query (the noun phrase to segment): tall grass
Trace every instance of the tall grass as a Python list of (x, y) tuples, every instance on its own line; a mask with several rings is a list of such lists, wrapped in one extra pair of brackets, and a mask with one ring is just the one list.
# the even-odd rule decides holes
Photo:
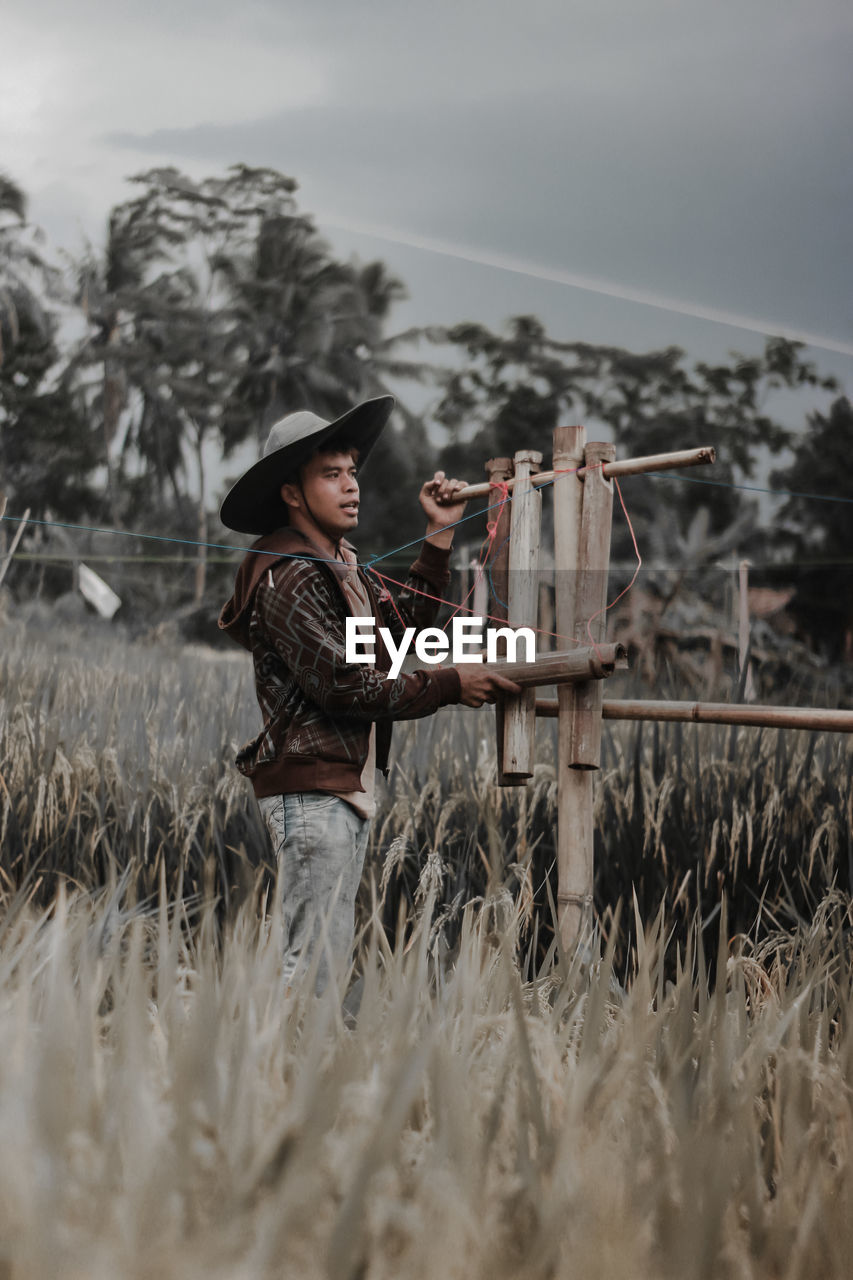
[(210, 658), (208, 651), (117, 643), (106, 634), (36, 637), (6, 626), (0, 656), (0, 846), (7, 889), (29, 876), (51, 894), (60, 875), (85, 888), (98, 887), (128, 869), (130, 890), (142, 899), (156, 891), (162, 864), (169, 892), (199, 893), (214, 887), (227, 897), (253, 880), (246, 852), (266, 849), (260, 822), (232, 762), (238, 742), (249, 734), (253, 697), (245, 663)]
[[(6, 626), (0, 667), (0, 872), (7, 893), (26, 880), (40, 901), (48, 901), (60, 876), (87, 890), (124, 876), (130, 901), (148, 900), (157, 893), (162, 868), (169, 896), (218, 893), (227, 908), (240, 903), (269, 849), (245, 780), (232, 767), (237, 746), (257, 730), (249, 661), (196, 650), (121, 644), (97, 632), (83, 646), (75, 636), (40, 639)], [(606, 928), (612, 907), (636, 894), (642, 919), (650, 919), (665, 899), (682, 942), (697, 910), (708, 925), (726, 893), (733, 932), (757, 928), (756, 938), (810, 916), (829, 888), (853, 888), (853, 756), (850, 739), (839, 736), (693, 726), (623, 726), (608, 723), (596, 803), (596, 908)], [(381, 889), (383, 923), (392, 937), (399, 908), (433, 894), (448, 948), (456, 944), (463, 905), (506, 884), (520, 903), (528, 927), (540, 929), (540, 958), (550, 942), (549, 896), (556, 898), (556, 814), (555, 723), (539, 722), (535, 778), (525, 789), (500, 790), (495, 784), (493, 713), (453, 707), (428, 720), (397, 725), (390, 786), (382, 788), (367, 869)], [(618, 963), (623, 963), (633, 942), (633, 922), (624, 916)]]
[(708, 986), (701, 926), (695, 924), (667, 982), (663, 917), (639, 930), (627, 992), (613, 981), (611, 951), (592, 970), (554, 954), (524, 984), (517, 966), (519, 917), (504, 897), (465, 912), (454, 965), (435, 963), (431, 903), (413, 923), (410, 946), (391, 949), (375, 919), (363, 944), (363, 995), (356, 1025), (345, 1025), (335, 989), (316, 1001), (308, 984), (286, 998), (279, 970), (280, 926), (276, 908), (262, 921), (248, 904), (236, 915), (220, 943), (209, 915), (188, 928), (179, 910), (123, 911), (120, 899), (60, 893), (47, 912), (19, 906), (4, 917), (0, 962), (0, 1270), (5, 1277), (306, 1277), (435, 1277), (651, 1279), (845, 1277), (853, 1261), (852, 988), (848, 908), (830, 896), (809, 930), (767, 942), (761, 953), (742, 939), (724, 950), (714, 986)]
[(553, 931), (555, 783), (551, 726), (540, 726), (537, 774), (525, 792), (495, 788), (491, 715), (462, 709), (398, 728), (394, 772), (374, 829), (355, 966), (362, 997), (356, 1020), (341, 1011), (346, 979), (315, 1000), (311, 973), (288, 996), (282, 986), (279, 893), (265, 867), (266, 838), (231, 757), (255, 726), (248, 664), (181, 649), (144, 649), (97, 636), (34, 638), (7, 626), (0, 636), (0, 1278), (69, 1277), (327, 1277), (332, 1280), (426, 1277), (792, 1280), (847, 1277), (853, 1266), (853, 954), (850, 946), (851, 754), (846, 740), (777, 734), (609, 729), (597, 802), (599, 935), (567, 957)]

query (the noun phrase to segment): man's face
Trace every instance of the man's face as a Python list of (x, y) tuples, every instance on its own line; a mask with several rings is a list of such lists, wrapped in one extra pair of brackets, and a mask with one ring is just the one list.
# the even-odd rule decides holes
[(282, 486), (282, 497), (291, 509), (291, 521), (295, 510), (310, 518), (329, 536), (336, 540), (357, 527), (359, 506), (359, 487), (356, 477), (356, 459), (351, 451), (316, 454), (300, 471), (301, 491), (299, 485), (288, 483)]

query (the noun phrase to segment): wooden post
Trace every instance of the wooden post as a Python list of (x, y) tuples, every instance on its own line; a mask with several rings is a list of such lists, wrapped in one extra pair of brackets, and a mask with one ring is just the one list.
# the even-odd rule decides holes
[[(490, 571), (493, 597), (488, 611), (493, 619), (503, 620), (507, 619), (510, 518), (511, 502), (507, 501), (488, 512), (487, 520), (496, 524), (495, 534), (492, 543), (494, 553), (491, 560)], [(489, 460), (485, 465), (488, 478), (486, 493), (490, 500), (490, 505), (498, 502), (500, 490), (490, 487), (497, 484), (509, 482), (512, 476), (512, 459), (508, 457), (497, 457)], [(503, 700), (498, 699), (495, 708), (497, 771), (498, 784), (502, 786), (503, 772), (504, 711)]]
[(459, 603), (467, 608), (469, 605), (468, 597), (469, 593), (469, 572), (470, 556), (467, 544), (464, 544), (457, 549), (459, 560), (458, 578), (459, 584)]
[[(558, 878), (557, 910), (562, 943), (568, 952), (579, 939), (592, 909), (593, 863), (593, 787), (591, 774), (570, 769), (571, 723), (577, 686), (565, 685), (558, 689), (558, 750), (557, 769), (558, 791), (557, 846)], [(577, 474), (555, 475), (554, 512), (555, 563), (555, 621), (561, 647), (575, 635), (581, 516), (584, 485)], [(585, 430), (582, 426), (557, 427), (553, 435), (553, 471), (576, 471), (584, 462)]]
[(541, 633), (538, 643), (539, 651), (551, 652), (555, 647), (554, 640), (554, 633), (556, 629), (555, 621), (553, 591), (551, 585), (547, 583), (541, 583), (539, 587), (539, 625)]
[(500, 490), (489, 487), (512, 480), (512, 459), (505, 457), (491, 459), (484, 465), (489, 478), (486, 490), (492, 508), (487, 514), (488, 522), (497, 524), (493, 541), (494, 554), (491, 561), (491, 580), (497, 599), (493, 600), (489, 611), (492, 616), (501, 619), (507, 619), (509, 546), (511, 501), (507, 500), (501, 506), (493, 505), (500, 501)]
[[(606, 608), (612, 519), (613, 483), (604, 476), (602, 466), (615, 458), (615, 446), (608, 442), (594, 442), (586, 445), (581, 523), (575, 631), (578, 644), (602, 643), (606, 629)], [(600, 768), (601, 732), (601, 688), (596, 682), (576, 692), (573, 705), (570, 762), (571, 769), (594, 770)]]
[(748, 660), (750, 636), (750, 624), (748, 594), (750, 560), (742, 559), (738, 566), (739, 591), (738, 624), (739, 678), (742, 685), (744, 702), (753, 702), (755, 698), (755, 691), (752, 675), (751, 665)]
[(30, 516), (30, 508), (27, 508), (22, 519), (19, 523), (11, 544), (9, 551), (4, 560), (0, 566), (0, 585), (1, 585), (9, 568)]
[[(537, 625), (538, 590), (537, 573), (538, 567), (541, 509), (541, 496), (531, 483), (531, 475), (541, 465), (542, 453), (523, 450), (516, 453), (514, 459), (515, 482), (511, 507), (511, 529), (509, 547), (509, 574), (508, 623), (513, 628)], [(518, 785), (533, 776), (535, 736), (535, 693), (526, 689), (521, 695), (504, 699), (504, 725), (502, 785)]]
[(474, 575), (473, 597), (471, 602), (472, 616), (485, 618), (489, 611), (489, 600), (488, 579), (484, 570), (477, 559), (472, 558), (469, 568)]

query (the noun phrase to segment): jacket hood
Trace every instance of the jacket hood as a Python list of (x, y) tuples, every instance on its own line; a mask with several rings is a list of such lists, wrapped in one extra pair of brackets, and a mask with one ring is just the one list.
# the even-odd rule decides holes
[[(222, 608), (218, 621), (219, 628), (247, 650), (251, 651), (249, 628), (255, 592), (264, 574), (283, 559), (298, 556), (318, 559), (339, 580), (345, 578), (351, 566), (341, 561), (332, 560), (305, 535), (297, 529), (286, 527), (260, 537), (253, 544), (238, 568), (233, 595)], [(341, 539), (341, 545), (353, 553), (356, 549), (345, 539)]]

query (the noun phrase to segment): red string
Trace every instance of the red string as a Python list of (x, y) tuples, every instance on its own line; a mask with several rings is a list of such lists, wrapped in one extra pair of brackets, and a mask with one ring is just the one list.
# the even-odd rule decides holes
[[(390, 603), (405, 633), (407, 625), (403, 617), (391, 592), (383, 584), (383, 590), (380, 596), (380, 602), (385, 601)], [(382, 575), (377, 574), (376, 576), (382, 579)], [(375, 573), (377, 571), (371, 570)]]
[[(510, 498), (509, 486), (508, 481), (489, 481), (489, 488), (499, 490), (501, 497), (498, 505), (502, 508)], [(490, 551), (495, 538), (500, 515), (500, 511), (492, 521), (487, 522), (486, 527), (489, 537), (489, 549)]]
[[(389, 590), (385, 584), (389, 583), (449, 607), (453, 610), (448, 621), (461, 610), (474, 616), (474, 610), (465, 606), (465, 601), (469, 599), (481, 577), (493, 552), (498, 522), (498, 518), (487, 523), (488, 538), (484, 539), (485, 557), (481, 546), (480, 555), (481, 559), (474, 585), (459, 604), (417, 588), (380, 572), (372, 565), (367, 567), (383, 585), (383, 597), (387, 594), (402, 625), (406, 625)], [(611, 602), (593, 614), (586, 623), (586, 629), (592, 646), (601, 658), (601, 649), (592, 634), (592, 623), (599, 617), (614, 607), (634, 586), (642, 566), (642, 560), (633, 526), (617, 478), (612, 478), (628, 528), (637, 560), (637, 565), (630, 582)], [(533, 626), (533, 633), (579, 645), (579, 640)], [(501, 505), (509, 499), (508, 482), (493, 482), (489, 485), (502, 491)], [(485, 620), (508, 625), (506, 618), (485, 614)], [(577, 474), (582, 467), (567, 469), (555, 469), (555, 474)], [(585, 467), (587, 471), (603, 466), (604, 462)]]
[[(445, 631), (449, 623), (475, 592), (482, 579), (490, 558), (495, 551), (494, 544), (500, 512), (493, 521), (486, 522), (487, 536), (481, 545), (477, 559), (477, 570), (471, 587), (458, 605), (454, 606), (444, 626)], [(498, 504), (501, 508), (510, 498), (508, 482), (504, 481), (489, 481), (489, 489), (498, 489), (502, 495)]]
[(637, 560), (637, 565), (631, 580), (627, 586), (608, 604), (602, 609), (593, 614), (587, 623), (587, 630), (591, 643), (599, 657), (601, 657), (600, 649), (593, 637), (591, 627), (594, 620), (614, 607), (633, 587), (639, 574), (642, 562), (634, 529), (626, 508), (617, 478), (613, 476), (613, 482), (620, 501), (621, 506), (627, 522)]
[[(459, 609), (463, 608), (444, 598), (416, 588), (407, 583), (401, 581), (387, 575), (381, 574), (374, 566), (364, 566), (368, 571), (372, 573), (384, 583), (390, 583), (434, 601)], [(534, 633), (563, 640), (568, 640), (570, 644), (578, 644), (579, 642), (570, 637), (566, 637), (561, 634), (534, 627), (530, 628)], [(485, 621), (493, 621), (505, 626), (510, 626), (506, 618), (487, 614), (475, 616), (483, 616)], [(474, 615), (474, 609), (465, 608), (464, 612)]]

